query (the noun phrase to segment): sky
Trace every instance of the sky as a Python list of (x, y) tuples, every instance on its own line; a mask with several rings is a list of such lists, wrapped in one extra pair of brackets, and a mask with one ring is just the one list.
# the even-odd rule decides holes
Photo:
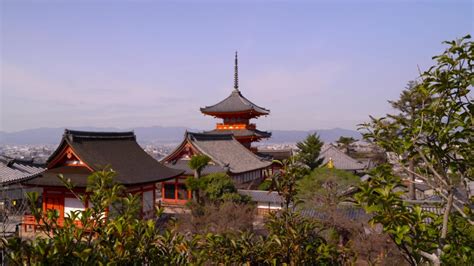
[(356, 129), (358, 124), (368, 120), (369, 115), (380, 116), (392, 111), (386, 100), (397, 99), (407, 82), (418, 77), (418, 69), (425, 70), (434, 64), (431, 57), (442, 53), (446, 46), (441, 42), (472, 34), (474, 9), (471, 1), (259, 1), (124, 1), (96, 0), (66, 1), (58, 0), (42, 1), (0, 0), (0, 104), (0, 130), (9, 132), (42, 127), (102, 127), (131, 128), (147, 126), (182, 126), (210, 130), (218, 120), (201, 114), (198, 108), (215, 104), (229, 95), (233, 88), (234, 51), (239, 52), (239, 80), (241, 93), (256, 104), (271, 110), (271, 114), (255, 121), (260, 129), (301, 130), (339, 128)]

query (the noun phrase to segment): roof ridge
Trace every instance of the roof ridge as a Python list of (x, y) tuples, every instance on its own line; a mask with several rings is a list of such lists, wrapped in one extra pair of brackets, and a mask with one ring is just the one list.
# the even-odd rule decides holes
[(264, 110), (270, 112), (270, 110), (262, 107), (254, 103), (241, 94), (239, 90), (239, 95), (241, 100), (245, 100), (244, 99), (248, 102), (246, 105), (252, 107), (252, 109), (256, 109), (253, 107), (256, 107)]
[(69, 140), (74, 140), (74, 138), (87, 139), (131, 139), (136, 140), (136, 136), (134, 132), (135, 131), (85, 131), (75, 130), (65, 129), (64, 136), (72, 139)]
[(331, 147), (332, 147), (338, 152), (342, 154), (344, 156), (348, 158), (357, 163), (362, 164), (359, 161), (352, 157), (341, 151), (336, 147), (331, 144), (330, 143)]

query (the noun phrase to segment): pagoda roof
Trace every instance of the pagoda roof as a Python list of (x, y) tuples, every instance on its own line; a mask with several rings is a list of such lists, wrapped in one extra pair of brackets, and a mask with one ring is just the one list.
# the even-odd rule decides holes
[[(109, 167), (116, 172), (115, 181), (124, 185), (129, 185), (149, 183), (162, 181), (170, 179), (180, 175), (183, 171), (176, 170), (165, 166), (146, 153), (138, 144), (134, 132), (98, 132), (76, 131), (66, 129), (60, 144), (53, 154), (49, 158), (47, 162), (49, 168), (39, 177), (31, 180), (26, 184), (43, 185), (62, 185), (62, 183), (57, 177), (58, 173), (63, 173), (65, 178), (70, 178), (70, 174), (74, 185), (80, 186), (84, 186), (88, 180), (85, 178), (79, 180), (79, 176), (87, 176), (93, 171), (97, 171)], [(67, 147), (71, 148), (74, 153), (88, 167), (70, 166), (61, 166), (57, 167), (53, 164)]]
[(212, 166), (214, 171), (218, 171), (219, 166), (223, 171), (220, 172), (229, 172), (233, 174), (237, 174), (266, 168), (271, 165), (271, 162), (263, 160), (248, 149), (235, 139), (232, 133), (211, 134), (205, 133), (199, 133), (185, 132), (185, 139), (181, 145), (176, 148), (177, 149), (161, 161), (168, 162), (167, 165), (171, 165), (176, 164), (179, 159), (173, 162), (173, 156), (179, 152), (189, 142), (199, 153), (209, 156), (216, 166)]
[(239, 89), (234, 89), (230, 95), (226, 98), (220, 102), (214, 105), (205, 107), (200, 109), (202, 113), (216, 116), (230, 114), (235, 114), (244, 113), (253, 116), (268, 115), (271, 111), (255, 104), (243, 96)]
[(206, 134), (216, 135), (223, 134), (232, 133), (236, 138), (245, 137), (268, 138), (272, 137), (271, 136), (271, 132), (262, 131), (255, 129), (245, 129), (225, 130), (219, 130), (215, 129), (215, 130), (203, 132)]

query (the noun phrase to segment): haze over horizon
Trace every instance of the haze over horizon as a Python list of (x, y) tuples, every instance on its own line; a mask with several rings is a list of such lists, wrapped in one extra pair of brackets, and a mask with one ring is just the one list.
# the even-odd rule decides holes
[(271, 115), (255, 120), (259, 129), (302, 130), (333, 128), (355, 129), (356, 125), (367, 120), (369, 115), (379, 116), (391, 111), (387, 100), (397, 98), (407, 82), (418, 77), (418, 67), (423, 71), (433, 64), (431, 57), (442, 53), (446, 46), (441, 43), (473, 32), (473, 3), (469, 1), (401, 1), (271, 2), (198, 2), (161, 3), (142, 1), (77, 1), (73, 3), (60, 1), (1, 1), (0, 131), (10, 132), (42, 127), (103, 127), (132, 128), (158, 125), (167, 127), (180, 126), (193, 128), (212, 129), (217, 121), (200, 113), (199, 108), (217, 103), (231, 93), (233, 84), (233, 58), (235, 49), (239, 51), (239, 84), (243, 95), (257, 104), (271, 110)]

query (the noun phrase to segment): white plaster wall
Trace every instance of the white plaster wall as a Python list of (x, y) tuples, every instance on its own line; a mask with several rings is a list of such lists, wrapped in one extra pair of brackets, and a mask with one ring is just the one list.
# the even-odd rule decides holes
[(73, 211), (81, 211), (85, 210), (85, 206), (83, 204), (79, 199), (75, 198), (65, 198), (64, 201), (64, 215), (67, 216)]

